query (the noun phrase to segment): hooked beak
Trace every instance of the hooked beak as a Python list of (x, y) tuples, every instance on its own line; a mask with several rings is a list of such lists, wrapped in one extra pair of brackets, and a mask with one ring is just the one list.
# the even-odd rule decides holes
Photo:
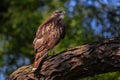
[(59, 18), (63, 19), (64, 18), (66, 14), (64, 10), (59, 17)]

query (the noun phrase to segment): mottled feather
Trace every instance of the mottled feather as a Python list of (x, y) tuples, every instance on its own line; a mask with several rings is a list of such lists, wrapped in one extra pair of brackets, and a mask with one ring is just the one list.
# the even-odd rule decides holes
[(60, 17), (63, 15), (64, 15), (62, 10), (62, 12), (60, 12), (60, 10), (53, 12), (53, 14), (44, 22), (39, 26), (37, 32), (36, 31), (36, 36), (33, 42), (34, 49), (36, 53), (34, 64), (34, 68), (37, 68), (41, 61), (47, 53), (48, 51), (55, 47), (60, 40), (64, 38), (65, 34), (65, 24), (63, 20), (64, 19)]

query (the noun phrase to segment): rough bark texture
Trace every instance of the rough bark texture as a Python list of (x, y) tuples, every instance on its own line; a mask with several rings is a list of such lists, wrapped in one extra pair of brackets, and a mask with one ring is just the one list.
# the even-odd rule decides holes
[(52, 56), (45, 59), (41, 68), (40, 73), (41, 75), (37, 78), (33, 76), (33, 73), (31, 73), (32, 65), (28, 66), (24, 66), (18, 69), (10, 75), (7, 79), (8, 80), (77, 80), (77, 78), (81, 78), (89, 76), (93, 76), (97, 74), (100, 74), (110, 72), (120, 71), (120, 38), (115, 38), (117, 39), (109, 39), (98, 42), (92, 43), (93, 44), (88, 44), (71, 48), (60, 53)]

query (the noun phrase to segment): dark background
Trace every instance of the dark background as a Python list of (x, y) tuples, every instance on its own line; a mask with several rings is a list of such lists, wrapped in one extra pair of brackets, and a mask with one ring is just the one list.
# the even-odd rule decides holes
[[(33, 49), (32, 42), (35, 36), (36, 31), (38, 27), (51, 13), (52, 12), (58, 9), (65, 10), (66, 12), (65, 22), (67, 23), (67, 33), (65, 39), (60, 42), (57, 46), (55, 52), (56, 50), (56, 53), (66, 49), (72, 47), (79, 45), (80, 45), (97, 41), (107, 38), (118, 37), (120, 36), (120, 0), (61, 0), (63, 1), (57, 0), (1, 0), (0, 3), (0, 80), (4, 80), (7, 76), (19, 67), (26, 65), (32, 64), (34, 59), (34, 53)], [(120, 76), (119, 78), (120, 73), (106, 73), (108, 74), (97, 75), (93, 77), (89, 77), (80, 80), (120, 80)], [(52, 55), (52, 51), (48, 54)]]

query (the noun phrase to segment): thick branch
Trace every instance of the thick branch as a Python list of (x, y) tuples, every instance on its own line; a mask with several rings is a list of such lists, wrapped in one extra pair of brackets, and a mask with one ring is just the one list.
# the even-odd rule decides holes
[[(64, 51), (60, 53), (47, 58), (44, 62), (40, 71), (40, 74), (42, 74), (39, 79), (39, 80), (72, 80), (76, 80), (76, 78), (80, 78), (89, 76), (93, 76), (97, 74), (105, 73), (110, 72), (120, 71), (120, 39), (108, 39), (110, 40), (106, 40), (98, 42), (92, 44), (88, 44), (80, 46), (75, 47)], [(25, 66), (18, 69), (14, 72), (8, 77), (8, 80), (38, 80), (37, 78), (35, 78), (31, 72), (32, 66)], [(35, 79), (32, 79), (33, 78)]]

